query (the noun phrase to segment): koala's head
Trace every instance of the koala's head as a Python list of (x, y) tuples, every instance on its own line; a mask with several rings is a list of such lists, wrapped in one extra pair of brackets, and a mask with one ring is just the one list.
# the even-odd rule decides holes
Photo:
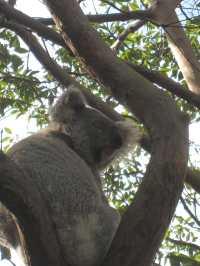
[(73, 148), (79, 155), (83, 159), (89, 164), (91, 168), (100, 169), (105, 168), (111, 161), (130, 140), (130, 126), (128, 128), (124, 121), (118, 122), (112, 121), (111, 119), (98, 110), (88, 105), (86, 100), (82, 93), (77, 89), (71, 88), (60, 97), (52, 108), (50, 114), (52, 125), (59, 125), (62, 132), (70, 136), (73, 144)]

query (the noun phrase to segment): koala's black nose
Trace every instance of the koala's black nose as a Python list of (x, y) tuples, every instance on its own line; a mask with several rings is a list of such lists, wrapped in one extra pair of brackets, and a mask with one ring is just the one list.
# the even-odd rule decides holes
[(112, 137), (112, 144), (115, 149), (116, 147), (116, 149), (121, 147), (122, 145), (122, 138), (120, 134), (119, 135), (118, 131), (115, 131)]

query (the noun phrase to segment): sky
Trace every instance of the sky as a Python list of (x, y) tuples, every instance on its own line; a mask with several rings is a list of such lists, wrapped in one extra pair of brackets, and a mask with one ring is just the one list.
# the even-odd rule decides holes
[(35, 0), (29, 1), (31, 0), (17, 0), (17, 3), (16, 8), (19, 9), (26, 14), (35, 17), (50, 17), (50, 14), (46, 8), (41, 2), (42, 1)]

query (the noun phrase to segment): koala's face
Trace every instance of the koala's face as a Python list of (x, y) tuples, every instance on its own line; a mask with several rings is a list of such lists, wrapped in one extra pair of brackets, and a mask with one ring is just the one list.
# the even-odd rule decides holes
[(87, 105), (86, 100), (80, 92), (76, 90), (70, 90), (60, 98), (55, 105), (52, 110), (52, 121), (62, 123), (66, 131), (70, 136), (72, 140), (74, 149), (79, 155), (83, 159), (93, 168), (99, 169), (105, 167), (113, 158), (117, 150), (121, 149), (122, 143), (122, 137), (120, 133), (120, 129), (117, 124), (98, 110)]
[(72, 138), (74, 138), (76, 146), (76, 149), (81, 156), (92, 166), (99, 168), (105, 167), (113, 158), (117, 150), (121, 148), (122, 144), (122, 138), (119, 130), (115, 123), (99, 111), (91, 107), (85, 106), (77, 115), (77, 121), (74, 120)]

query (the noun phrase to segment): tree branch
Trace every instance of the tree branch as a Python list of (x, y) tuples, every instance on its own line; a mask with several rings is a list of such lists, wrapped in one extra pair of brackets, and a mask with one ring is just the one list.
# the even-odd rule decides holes
[(196, 106), (194, 107), (200, 108), (200, 96), (188, 90), (182, 86), (177, 82), (176, 82), (169, 78), (164, 74), (157, 71), (155, 71), (149, 70), (143, 67), (144, 66), (135, 65), (129, 62), (127, 62), (127, 64), (139, 73), (152, 82), (155, 83), (165, 89), (169, 91), (175, 95), (185, 100), (190, 104)]
[(192, 249), (196, 249), (198, 251), (200, 250), (200, 246), (196, 245), (197, 244), (187, 242), (185, 241), (173, 239), (169, 237), (168, 236), (167, 240), (176, 245), (187, 247), (191, 247)]
[(159, 25), (163, 27), (168, 37), (169, 45), (174, 56), (185, 79), (190, 90), (196, 94), (200, 94), (200, 65), (194, 53), (191, 45), (187, 38), (187, 37), (181, 25), (175, 12), (175, 8), (182, 0), (171, 1), (173, 0), (155, 0), (153, 4), (150, 9), (152, 13), (152, 20)]
[[(99, 14), (95, 15), (87, 15), (88, 20), (93, 23), (100, 23), (118, 21), (124, 21), (140, 19), (139, 20), (147, 19), (151, 17), (151, 14), (149, 10), (135, 10), (137, 11), (132, 11), (120, 13)], [(55, 24), (52, 18), (36, 18), (38, 17), (34, 18), (34, 19), (41, 23), (42, 23), (45, 25), (55, 25)]]
[(197, 218), (192, 212), (185, 202), (183, 198), (181, 196), (180, 200), (184, 208), (192, 219), (194, 220), (196, 224), (200, 227), (200, 222)]
[(99, 23), (110, 22), (117, 21), (121, 21), (134, 20), (138, 19), (140, 20), (147, 19), (150, 17), (150, 13), (149, 10), (139, 10), (135, 11), (132, 11), (120, 13), (108, 14), (91, 15), (87, 15), (87, 19), (88, 18), (90, 22)]
[[(193, 190), (194, 188), (194, 191), (200, 194), (200, 171), (196, 169), (187, 167), (185, 182), (192, 187)], [(142, 148), (146, 151), (150, 153), (152, 152), (152, 143), (148, 135), (144, 134), (141, 138), (140, 140), (140, 144)]]
[(111, 48), (115, 51), (119, 50), (119, 49), (123, 42), (129, 34), (134, 32), (138, 30), (138, 29), (144, 25), (146, 20), (138, 20), (133, 23), (132, 23), (120, 34), (119, 35), (116, 41), (112, 46)]

